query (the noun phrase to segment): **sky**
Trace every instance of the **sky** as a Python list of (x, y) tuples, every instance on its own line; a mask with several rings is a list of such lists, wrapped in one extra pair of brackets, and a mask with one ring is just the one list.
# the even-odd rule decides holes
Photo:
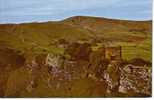
[(152, 18), (152, 0), (0, 0), (0, 23), (15, 23), (34, 22), (53, 21), (63, 20), (63, 19), (74, 16), (91, 16), (102, 17), (118, 19), (131, 20), (151, 20)]

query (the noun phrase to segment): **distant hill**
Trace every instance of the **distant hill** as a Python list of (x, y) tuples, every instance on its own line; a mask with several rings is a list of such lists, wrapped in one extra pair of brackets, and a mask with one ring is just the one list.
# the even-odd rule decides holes
[(107, 45), (117, 45), (117, 44), (129, 46), (130, 45), (135, 45), (139, 46), (141, 44), (142, 49), (146, 49), (149, 54), (149, 51), (147, 50), (151, 50), (151, 45), (152, 25), (152, 21), (135, 21), (121, 20), (102, 18), (97, 17), (81, 16), (76, 16), (74, 17), (68, 18), (64, 20), (56, 22), (48, 22), (38, 23), (8, 24), (1, 24), (0, 27), (0, 43), (6, 44), (13, 48), (17, 49), (22, 51), (28, 48), (37, 47), (37, 50), (44, 48), (48, 49), (54, 42), (55, 41), (59, 39), (65, 39), (68, 41), (89, 40), (96, 39), (101, 40)]
[(63, 20), (65, 21), (62, 22), (71, 26), (78, 27), (88, 30), (95, 36), (99, 37), (103, 37), (109, 40), (115, 41), (113, 40), (129, 41), (133, 41), (132, 39), (134, 39), (134, 41), (137, 41), (138, 39), (141, 40), (145, 39), (147, 36), (151, 35), (152, 26), (151, 28), (152, 21), (135, 21), (121, 20), (111, 19), (95, 17), (77, 16)]

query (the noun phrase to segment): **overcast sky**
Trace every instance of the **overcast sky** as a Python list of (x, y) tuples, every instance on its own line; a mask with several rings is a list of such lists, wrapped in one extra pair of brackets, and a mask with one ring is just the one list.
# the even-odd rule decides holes
[(81, 15), (84, 16), (96, 16), (103, 17), (120, 19), (139, 20), (148, 20), (152, 19), (152, 0), (0, 0), (0, 23), (19, 23), (37, 21), (48, 21), (61, 20), (68, 17)]

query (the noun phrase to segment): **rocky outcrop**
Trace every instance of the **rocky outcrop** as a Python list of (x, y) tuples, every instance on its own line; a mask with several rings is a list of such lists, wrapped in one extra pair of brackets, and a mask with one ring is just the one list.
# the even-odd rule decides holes
[(136, 65), (128, 64), (130, 65), (126, 65), (121, 71), (121, 76), (120, 81), (119, 92), (120, 92), (124, 93), (129, 94), (130, 92), (138, 94), (145, 94), (150, 96), (151, 94), (151, 78), (152, 80), (151, 72), (151, 68), (149, 68), (145, 66), (134, 66)]
[[(25, 52), (24, 56), (25, 60), (23, 66), (11, 71), (10, 74), (3, 73), (4, 75), (8, 75), (5, 81), (0, 81), (0, 84), (6, 84), (6, 86), (0, 88), (1, 94), (2, 96), (9, 97), (47, 97), (45, 96), (53, 97), (57, 96), (62, 97), (73, 96), (82, 97), (80, 96), (90, 97), (88, 96), (95, 97), (118, 97), (131, 96), (135, 97), (140, 96), (151, 96), (151, 70), (150, 63), (145, 62), (141, 59), (137, 59), (129, 61), (124, 61), (121, 59), (120, 52), (115, 50), (115, 48), (110, 48), (109, 52), (111, 52), (111, 57), (115, 51), (119, 59), (107, 59), (105, 56), (105, 50), (109, 50), (101, 47), (92, 51), (89, 44), (76, 43), (71, 46), (73, 47), (66, 48), (64, 55), (50, 53), (44, 54), (34, 54), (31, 52)], [(13, 64), (10, 64), (7, 67), (8, 70)], [(4, 66), (4, 62), (3, 64), (0, 63), (1, 66)], [(71, 56), (67, 58), (66, 55)], [(1, 67), (4, 68), (6, 67)]]

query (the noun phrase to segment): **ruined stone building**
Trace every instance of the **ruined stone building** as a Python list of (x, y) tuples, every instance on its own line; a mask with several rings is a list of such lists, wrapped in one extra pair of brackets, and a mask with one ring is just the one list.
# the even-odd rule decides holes
[(120, 46), (116, 47), (106, 47), (105, 50), (105, 58), (112, 61), (113, 60), (114, 60), (118, 61), (122, 59), (122, 47)]
[(78, 43), (73, 43), (66, 49), (67, 55), (68, 53), (71, 57), (71, 60), (77, 61), (80, 60), (89, 60), (89, 56), (91, 51), (90, 44), (86, 43), (82, 44)]

